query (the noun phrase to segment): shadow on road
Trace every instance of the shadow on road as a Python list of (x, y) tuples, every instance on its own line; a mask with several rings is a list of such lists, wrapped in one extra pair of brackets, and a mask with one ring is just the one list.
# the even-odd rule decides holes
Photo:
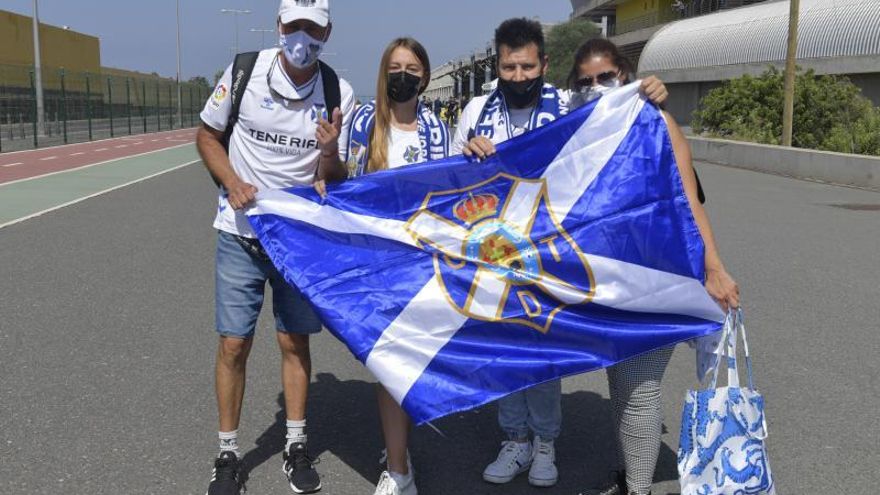
[[(473, 411), (453, 415), (437, 421), (433, 424), (436, 430), (427, 425), (414, 429), (411, 439), (410, 449), (416, 471), (419, 491), (422, 495), (457, 493), (480, 494), (510, 494), (557, 493), (576, 494), (607, 481), (609, 471), (617, 467), (615, 443), (610, 402), (597, 393), (585, 391), (563, 394), (564, 423), (562, 436), (557, 440), (557, 463), (560, 474), (559, 484), (551, 489), (537, 489), (529, 485), (524, 474), (507, 485), (496, 486), (485, 483), (481, 477), (482, 470), (495, 456), (503, 438), (496, 422), (496, 406), (491, 404)], [(369, 482), (376, 483), (382, 468), (378, 462), (382, 443), (375, 394), (375, 384), (360, 380), (339, 380), (330, 373), (319, 373), (310, 387), (308, 411), (310, 451), (315, 456), (331, 453)], [(279, 393), (276, 420), (256, 440), (257, 447), (246, 453), (242, 462), (247, 473), (268, 460), (280, 462), (280, 454), (285, 444), (285, 416), (283, 408), (283, 396)], [(677, 479), (675, 451), (663, 443), (655, 476), (657, 482)]]

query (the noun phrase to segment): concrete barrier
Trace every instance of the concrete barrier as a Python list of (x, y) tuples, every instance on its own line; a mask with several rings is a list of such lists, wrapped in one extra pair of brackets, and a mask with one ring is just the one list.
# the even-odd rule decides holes
[(726, 140), (689, 136), (694, 160), (774, 174), (875, 190), (880, 191), (880, 157), (820, 151)]

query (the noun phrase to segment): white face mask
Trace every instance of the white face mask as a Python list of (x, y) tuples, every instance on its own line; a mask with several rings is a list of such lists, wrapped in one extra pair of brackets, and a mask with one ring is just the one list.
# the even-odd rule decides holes
[(316, 63), (324, 47), (324, 41), (314, 39), (302, 30), (286, 35), (282, 34), (280, 37), (280, 44), (284, 55), (287, 61), (293, 66), (299, 69), (306, 68)]
[(604, 85), (595, 85), (587, 88), (583, 88), (580, 92), (573, 93), (570, 98), (569, 107), (572, 110), (584, 105), (622, 86), (622, 82), (619, 78), (615, 78)]

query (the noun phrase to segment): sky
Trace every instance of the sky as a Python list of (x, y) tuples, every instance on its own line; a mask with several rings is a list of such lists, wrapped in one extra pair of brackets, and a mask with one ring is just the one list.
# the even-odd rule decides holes
[[(425, 45), (434, 67), (477, 51), (484, 52), (499, 22), (510, 17), (533, 17), (545, 22), (560, 22), (568, 19), (572, 9), (570, 0), (331, 0), (331, 17), (334, 27), (323, 58), (351, 83), (357, 95), (372, 95), (375, 91), (378, 66), (383, 49), (394, 37), (411, 35)], [(58, 26), (68, 26), (73, 30), (101, 38), (101, 65), (174, 77), (176, 73), (176, 0), (152, 0), (145, 2), (110, 0), (37, 0), (41, 22)], [(215, 73), (231, 63), (235, 34), (234, 15), (221, 13), (220, 9), (250, 9), (252, 14), (238, 16), (238, 51), (258, 50), (264, 35), (266, 47), (277, 45), (277, 35), (273, 33), (251, 33), (250, 29), (274, 29), (278, 6), (278, 0), (179, 0), (181, 31), (181, 74), (183, 81), (200, 74), (212, 82)], [(1, 0), (0, 9), (31, 16), (33, 0)]]

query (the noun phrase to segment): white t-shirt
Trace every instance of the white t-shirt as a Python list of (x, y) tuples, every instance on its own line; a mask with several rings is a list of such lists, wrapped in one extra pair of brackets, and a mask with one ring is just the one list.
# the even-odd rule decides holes
[[(463, 149), (468, 142), (468, 133), (476, 127), (479, 118), (490, 95), (483, 95), (472, 99), (463, 110), (450, 147), (450, 156), (462, 154)], [(509, 110), (510, 128), (514, 137), (524, 134), (528, 129), (529, 121), (534, 110), (534, 105), (526, 108)], [(495, 132), (491, 140), (496, 146), (505, 140), (506, 132)], [(561, 102), (566, 105), (569, 99), (568, 91), (557, 89)]]
[[(485, 105), (488, 99), (488, 95), (483, 95), (472, 99), (465, 108), (462, 113), (452, 142), (450, 148), (450, 155), (455, 155), (462, 154), (463, 149), (468, 142), (468, 133), (475, 127)], [(528, 130), (528, 126), (531, 115), (534, 110), (534, 106), (521, 109), (509, 109), (510, 127), (514, 138), (524, 133)], [(504, 141), (505, 133), (499, 132), (495, 132), (491, 140), (493, 144), (497, 145)]]
[(525, 133), (528, 129), (530, 119), (535, 107), (532, 106), (520, 109), (509, 109), (509, 118), (513, 137), (517, 137)]
[(421, 162), (421, 143), (418, 131), (406, 131), (390, 126), (391, 131), (389, 136), (388, 157), (388, 165), (389, 169), (420, 162)]
[[(261, 51), (241, 101), (239, 118), (230, 138), (229, 155), (233, 170), (243, 181), (251, 184), (259, 190), (276, 189), (313, 184), (320, 156), (316, 134), (318, 118), (327, 116), (320, 72), (304, 86), (297, 88), (287, 76), (277, 57), (279, 50), (275, 48)], [(225, 130), (231, 110), (231, 64), (222, 76), (200, 115), (202, 122), (219, 131)], [(221, 190), (214, 227), (223, 231), (247, 237), (255, 236), (243, 212), (232, 210)], [(345, 150), (355, 106), (353, 91), (348, 81), (340, 79), (342, 126), (340, 138), (340, 158), (344, 160)], [(298, 101), (287, 98), (303, 98)]]

